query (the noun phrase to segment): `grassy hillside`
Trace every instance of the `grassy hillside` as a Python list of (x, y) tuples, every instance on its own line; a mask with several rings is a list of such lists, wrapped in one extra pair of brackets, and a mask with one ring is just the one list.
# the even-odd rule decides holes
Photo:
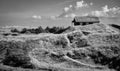
[(90, 25), (84, 26), (74, 27), (74, 32), (72, 29), (71, 33), (69, 30), (65, 31), (65, 33), (61, 34), (47, 34), (27, 35), (11, 36), (7, 36), (0, 39), (0, 70), (3, 71), (116, 71), (114, 70), (119, 71), (120, 69), (120, 63), (119, 65), (120, 59), (120, 34), (119, 32), (115, 30), (110, 28), (108, 25), (100, 24), (93, 24), (95, 25)]

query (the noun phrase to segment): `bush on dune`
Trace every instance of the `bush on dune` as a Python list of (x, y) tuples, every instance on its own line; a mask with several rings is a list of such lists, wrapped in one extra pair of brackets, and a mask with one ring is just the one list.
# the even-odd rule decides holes
[(92, 46), (85, 48), (84, 49), (72, 50), (72, 55), (71, 53), (67, 53), (67, 57), (68, 56), (76, 60), (81, 60), (81, 59), (85, 60), (88, 56), (89, 58), (89, 62), (91, 59), (94, 64), (99, 64), (104, 66), (108, 66), (110, 69), (114, 69), (118, 71), (120, 70), (120, 66), (119, 61), (120, 63), (120, 56), (119, 58), (120, 54), (120, 50), (119, 46), (96, 46), (98, 47), (94, 46), (90, 47)]
[(7, 55), (3, 61), (2, 61), (4, 65), (6, 65), (14, 67), (28, 68), (32, 69), (35, 68), (34, 65), (33, 65), (29, 62), (30, 60), (30, 58), (26, 56), (21, 54), (16, 54), (18, 55), (12, 54), (14, 55)]
[(94, 61), (96, 63), (103, 64), (101, 65), (106, 65), (110, 68), (116, 69), (118, 71), (120, 70), (120, 64), (116, 62), (119, 62), (120, 60), (119, 55), (120, 57), (120, 50), (119, 46), (101, 46), (97, 47), (94, 47), (89, 49), (91, 53), (92, 52), (93, 53), (89, 55)]
[(88, 40), (89, 40), (91, 44), (97, 45), (101, 44), (108, 45), (106, 44), (110, 45), (108, 44), (113, 45), (119, 45), (120, 41), (120, 34), (92, 34), (88, 36)]
[(56, 27), (48, 28), (47, 26), (46, 31), (48, 31), (50, 33), (59, 34), (63, 32), (64, 31), (66, 30), (62, 27)]
[(30, 59), (27, 54), (28, 50), (26, 50), (30, 47), (24, 42), (19, 41), (21, 42), (19, 42), (13, 41), (0, 41), (0, 43), (3, 43), (1, 44), (0, 44), (1, 48), (5, 48), (4, 51), (4, 53), (5, 51), (4, 56), (1, 61), (4, 65), (6, 65), (14, 67), (30, 68), (34, 68), (34, 66), (30, 63)]
[[(20, 67), (17, 67), (15, 68), (15, 67), (7, 66), (7, 65), (2, 65), (2, 64), (0, 64), (0, 71), (47, 71), (43, 69), (43, 70), (41, 69), (41, 70), (37, 70), (37, 69), (25, 69), (25, 68), (20, 68)], [(48, 70), (47, 70), (48, 71)]]
[(112, 29), (106, 25), (104, 24), (98, 23), (96, 24), (88, 25), (84, 26), (80, 26), (75, 29), (78, 30), (94, 33), (109, 33), (109, 34), (114, 32), (116, 31)]
[(111, 26), (120, 30), (120, 25), (112, 24), (108, 24)]
[(19, 33), (20, 32), (17, 28), (13, 28), (12, 30), (11, 28), (11, 32), (15, 33)]
[(67, 38), (68, 38), (72, 46), (75, 47), (79, 48), (80, 47), (85, 47), (89, 45), (88, 40), (87, 42), (87, 38), (85, 38), (84, 34), (80, 31), (75, 31), (71, 33), (69, 33), (67, 34)]
[(63, 27), (55, 27), (55, 26), (51, 28), (49, 27), (47, 27), (44, 29), (40, 26), (36, 28), (27, 29), (29, 28), (23, 28), (21, 31), (16, 28), (12, 29), (11, 30), (12, 33), (16, 33), (25, 34), (36, 34), (43, 33), (47, 33), (60, 34), (64, 32), (68, 32), (69, 30), (69, 32), (74, 30), (75, 29), (69, 26), (65, 28)]
[(43, 37), (38, 40), (42, 43), (40, 43), (41, 45), (40, 46), (44, 45), (43, 48), (54, 49), (52, 50), (57, 50), (57, 49), (62, 51), (64, 49), (68, 49), (68, 43), (69, 43), (67, 39), (64, 35), (53, 35), (51, 36)]
[(22, 31), (19, 32), (23, 34), (27, 33), (31, 33), (35, 34), (44, 33), (45, 31), (40, 25), (39, 27), (35, 29), (31, 29), (23, 28)]

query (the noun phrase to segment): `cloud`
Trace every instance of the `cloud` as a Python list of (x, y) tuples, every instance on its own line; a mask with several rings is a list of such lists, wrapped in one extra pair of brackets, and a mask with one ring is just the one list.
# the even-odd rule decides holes
[(103, 12), (109, 12), (108, 5), (104, 5), (106, 6), (102, 7)]
[(83, 0), (75, 2), (75, 5), (69, 5), (68, 7), (64, 7), (63, 12), (58, 16), (59, 18), (64, 17), (71, 15), (73, 15), (73, 11), (74, 12), (82, 8), (85, 8), (90, 6), (94, 4), (92, 3), (87, 4), (89, 3), (87, 3)]
[(102, 17), (103, 16), (107, 17), (108, 15), (106, 12), (102, 11), (94, 11), (90, 13), (92, 14), (91, 15), (100, 17), (101, 16)]
[(42, 19), (42, 17), (37, 15), (33, 15), (32, 18), (37, 19)]
[(87, 2), (86, 4), (83, 0), (81, 1), (76, 2), (76, 8), (88, 7), (86, 6), (88, 6)]
[(91, 5), (93, 5), (92, 1), (90, 4)]
[(69, 7), (65, 7), (64, 10), (66, 12), (70, 10), (70, 8)]
[(106, 5), (102, 7), (102, 10), (91, 11), (93, 12), (86, 14), (84, 15), (91, 15), (101, 17), (115, 17), (120, 16), (120, 7), (116, 7), (108, 8), (108, 5)]
[(55, 20), (59, 19), (58, 18), (58, 16), (48, 16), (50, 17), (46, 17), (46, 19)]
[(37, 15), (33, 15), (32, 18), (36, 20), (54, 20), (58, 19), (58, 18), (57, 14), (56, 16), (43, 16)]
[(87, 3), (83, 0), (79, 1), (75, 0), (70, 0), (72, 1), (67, 1), (65, 2), (70, 2), (70, 4), (68, 6), (64, 7), (62, 13), (56, 16), (50, 16), (46, 17), (44, 16), (33, 15), (32, 18), (37, 19), (49, 19), (54, 20), (60, 18), (66, 18), (71, 17), (69, 18), (74, 18), (76, 15), (74, 12), (78, 11), (80, 9), (92, 6), (93, 5), (92, 1), (91, 3)]
[(73, 18), (77, 15), (73, 13), (65, 15), (66, 18), (71, 17), (69, 18)]

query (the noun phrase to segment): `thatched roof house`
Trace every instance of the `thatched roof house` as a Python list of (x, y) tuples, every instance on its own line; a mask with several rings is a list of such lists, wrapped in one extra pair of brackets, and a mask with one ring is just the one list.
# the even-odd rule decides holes
[(73, 20), (72, 22), (74, 26), (81, 25), (86, 25), (95, 23), (99, 23), (100, 22), (98, 17), (92, 16), (84, 16), (82, 17), (76, 16)]

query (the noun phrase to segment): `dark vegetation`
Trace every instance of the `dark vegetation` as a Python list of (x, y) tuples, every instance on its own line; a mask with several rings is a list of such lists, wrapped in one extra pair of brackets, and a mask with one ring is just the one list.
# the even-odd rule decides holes
[(35, 67), (30, 63), (30, 59), (27, 54), (28, 50), (28, 45), (22, 42), (18, 42), (12, 41), (13, 42), (9, 41), (11, 42), (7, 41), (0, 41), (0, 48), (1, 46), (0, 53), (1, 51), (0, 58), (2, 59), (0, 59), (3, 64), (6, 65), (14, 67), (28, 68), (32, 69)]
[[(44, 29), (41, 27), (35, 28), (30, 29), (24, 28), (20, 31), (16, 29), (17, 28), (11, 30), (12, 33), (27, 34), (32, 34), (47, 33), (60, 34), (65, 32), (69, 32), (65, 35), (57, 35), (47, 36), (40, 38), (36, 40), (17, 41), (12, 40), (8, 41), (7, 40), (5, 41), (1, 40), (0, 43), (0, 71), (34, 71), (38, 70), (45, 71), (63, 71), (56, 68), (56, 70), (40, 68), (38, 68), (30, 62), (31, 58), (28, 55), (28, 53), (32, 51), (32, 49), (38, 48), (35, 50), (35, 54), (36, 53), (39, 55), (38, 58), (42, 59), (43, 58), (41, 57), (40, 56), (48, 53), (43, 53), (39, 51), (43, 51), (39, 48), (46, 49), (47, 49), (51, 51), (57, 52), (59, 53), (53, 54), (51, 52), (51, 55), (44, 58), (43, 59), (43, 60), (47, 60), (46, 61), (51, 63), (53, 59), (53, 63), (61, 62), (65, 62), (67, 60), (62, 59), (63, 54), (64, 56), (64, 51), (69, 50), (70, 50), (70, 52), (66, 52), (66, 55), (75, 60), (79, 60), (83, 59), (83, 61), (86, 57), (90, 57), (88, 58), (93, 61), (94, 64), (99, 64), (103, 66), (107, 66), (112, 69), (114, 69), (118, 71), (120, 71), (120, 34), (98, 34), (92, 34), (91, 32), (84, 30), (79, 30), (72, 32), (71, 31), (75, 30), (70, 26), (66, 28), (60, 27), (51, 27), (53, 28), (47, 27)], [(47, 57), (51, 58), (51, 60), (47, 59), (48, 58)], [(13, 34), (13, 36), (16, 36), (16, 34)], [(83, 71), (87, 71), (85, 70), (80, 70)], [(69, 62), (69, 61), (65, 64), (69, 63)], [(74, 71), (76, 70), (72, 70), (70, 71)], [(96, 29), (97, 28), (93, 29), (96, 30)], [(39, 52), (36, 52), (37, 50)], [(67, 65), (69, 66), (70, 64), (69, 64)], [(94, 70), (89, 70), (92, 71)], [(69, 43), (70, 41), (70, 45)], [(35, 56), (37, 56), (36, 54)], [(71, 62), (71, 66), (72, 64)], [(82, 68), (81, 66), (80, 68)], [(94, 71), (96, 71), (95, 69)], [(77, 64), (76, 65), (77, 67)], [(30, 69), (32, 70), (29, 70)]]
[(110, 68), (114, 69), (118, 71), (120, 71), (120, 63), (119, 65), (120, 59), (120, 51), (119, 53), (120, 49), (119, 46), (102, 46), (98, 47), (97, 49), (95, 49), (96, 47), (92, 49), (89, 50), (93, 53), (89, 55), (94, 61), (95, 63), (99, 64), (106, 65)]
[(50, 27), (46, 27), (44, 30), (40, 25), (38, 28), (26, 29), (28, 28), (23, 28), (21, 31), (16, 28), (12, 29), (11, 32), (14, 33), (26, 34), (30, 33), (28, 34), (36, 34), (43, 33), (47, 33), (60, 34), (67, 30), (71, 29), (73, 27), (69, 26), (65, 28), (63, 27), (55, 27), (55, 26), (51, 28)]
[(6, 36), (10, 35), (10, 33), (3, 33), (4, 36)]
[(67, 37), (69, 40), (72, 46), (76, 48), (77, 46), (77, 48), (89, 46), (88, 42), (86, 38), (82, 37), (83, 35), (84, 37), (85, 33), (79, 31), (77, 32), (68, 34)]
[(75, 50), (74, 49), (73, 54), (68, 53), (67, 55), (72, 58), (78, 60), (84, 59), (83, 60), (87, 57), (91, 57), (89, 58), (93, 60), (92, 61), (96, 64), (98, 64), (106, 66), (110, 68), (111, 69), (115, 69), (116, 71), (120, 71), (120, 63), (119, 65), (120, 59), (120, 51), (119, 53), (120, 49), (118, 46), (101, 46), (97, 47), (93, 47), (87, 48), (85, 50), (83, 49)]
[(120, 25), (112, 24), (109, 25), (120, 30)]

